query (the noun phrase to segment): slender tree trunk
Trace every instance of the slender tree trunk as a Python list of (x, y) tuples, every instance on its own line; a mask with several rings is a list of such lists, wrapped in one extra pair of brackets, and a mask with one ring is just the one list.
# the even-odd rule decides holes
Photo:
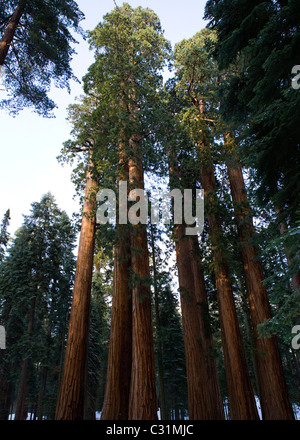
[(94, 179), (90, 170), (92, 164), (90, 159), (89, 168), (86, 175), (86, 183), (84, 204), (77, 261), (69, 328), (68, 338), (65, 357), (64, 368), (57, 404), (56, 415), (56, 420), (81, 420), (84, 416), (84, 405), (86, 374), (87, 353), (91, 290), (93, 266), (95, 231), (95, 211), (96, 203), (95, 190), (98, 184)]
[(155, 314), (155, 319), (157, 339), (157, 356), (158, 366), (159, 388), (159, 398), (160, 404), (161, 420), (167, 420), (167, 412), (165, 396), (164, 376), (163, 359), (163, 349), (161, 339), (161, 327), (160, 323), (159, 300), (158, 293), (157, 274), (156, 263), (155, 248), (153, 228), (153, 224), (150, 225), (151, 239), (152, 258), (153, 264), (153, 270), (154, 292)]
[(47, 379), (48, 373), (48, 367), (46, 366), (44, 366), (42, 370), (42, 374), (40, 386), (38, 396), (38, 401), (36, 411), (36, 417), (38, 420), (42, 420), (43, 414), (43, 400), (46, 388)]
[[(129, 420), (156, 420), (158, 405), (156, 391), (154, 350), (151, 297), (149, 259), (147, 243), (147, 235), (146, 226), (140, 223), (132, 226), (131, 243), (132, 281), (133, 285), (132, 292), (132, 366), (131, 383), (129, 407)], [(141, 137), (133, 135), (130, 140), (130, 147), (132, 154), (129, 160), (129, 179), (130, 187), (134, 189), (144, 189), (144, 180), (141, 154), (140, 149)]]
[(14, 36), (15, 33), (20, 21), (24, 8), (24, 1), (20, 1), (19, 4), (15, 10), (5, 31), (0, 43), (0, 66), (3, 66), (8, 52), (13, 40)]
[(294, 419), (292, 408), (289, 402), (287, 389), (284, 377), (280, 353), (276, 336), (259, 338), (258, 331), (258, 325), (271, 318), (271, 311), (267, 292), (266, 288), (263, 284), (264, 278), (262, 266), (258, 258), (257, 251), (253, 244), (253, 239), (255, 233), (252, 220), (241, 165), (235, 160), (232, 166), (228, 166), (228, 173), (238, 232), (241, 248), (241, 252), (251, 317), (254, 334), (254, 345), (259, 385), (261, 405), (263, 418), (267, 420), (275, 420)]
[(17, 399), (16, 403), (15, 420), (24, 420), (26, 415), (25, 412), (25, 405), (27, 385), (28, 371), (29, 359), (29, 355), (28, 348), (30, 343), (31, 335), (33, 329), (36, 303), (36, 296), (34, 296), (32, 300), (28, 325), (26, 343), (26, 348), (22, 364), (19, 384), (18, 389)]
[(259, 418), (253, 393), (243, 348), (241, 335), (236, 311), (231, 283), (229, 277), (229, 271), (223, 247), (223, 238), (222, 234), (221, 221), (216, 211), (218, 204), (216, 196), (216, 184), (213, 167), (211, 165), (201, 166), (201, 180), (207, 202), (208, 210), (208, 220), (212, 244), (214, 260), (219, 311), (226, 376), (230, 405), (231, 415), (232, 419), (245, 420), (254, 420)]

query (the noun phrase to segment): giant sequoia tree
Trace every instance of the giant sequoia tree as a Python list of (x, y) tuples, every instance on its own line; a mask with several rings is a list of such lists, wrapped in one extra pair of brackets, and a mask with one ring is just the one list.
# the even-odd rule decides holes
[(81, 226), (72, 303), (67, 345), (64, 364), (64, 368), (56, 410), (56, 419), (71, 420), (82, 420), (84, 416), (88, 337), (93, 267), (95, 243), (96, 207), (96, 195), (98, 184), (93, 157), (93, 150), (95, 142), (96, 132), (91, 121), (92, 100), (71, 107), (70, 112), (74, 128), (73, 133), (75, 138), (73, 142), (66, 143), (66, 154), (72, 155), (76, 152), (83, 154), (83, 165), (85, 170), (84, 183), (84, 191)]
[[(161, 83), (159, 72), (163, 67), (168, 49), (168, 44), (163, 35), (158, 17), (150, 9), (132, 8), (125, 3), (121, 8), (117, 7), (107, 15), (91, 34), (91, 44), (96, 50), (96, 58), (85, 80), (87, 93), (100, 91), (109, 108), (113, 108), (117, 123), (114, 128), (115, 138), (118, 145), (118, 170), (117, 181), (124, 180), (130, 190), (144, 188), (145, 149), (143, 145), (145, 138), (151, 131), (151, 125), (156, 112), (153, 112), (155, 91)], [(122, 229), (121, 235), (115, 251), (114, 291), (112, 325), (107, 385), (102, 418), (111, 418), (152, 419), (157, 417), (157, 407), (154, 365), (154, 360), (149, 263), (145, 225), (139, 223), (132, 226), (129, 233), (126, 225), (118, 225), (118, 232)], [(129, 348), (129, 354), (122, 358), (122, 353), (127, 353)]]
[[(14, 410), (16, 419), (24, 419), (29, 410), (37, 420), (46, 417), (61, 420), (93, 419), (100, 410), (102, 420), (157, 420), (159, 403), (162, 418), (181, 418), (188, 411), (189, 419), (259, 419), (253, 389), (260, 399), (263, 419), (293, 419), (285, 378), (290, 386), (297, 373), (297, 353), (284, 343), (290, 340), (261, 332), (279, 324), (272, 320), (272, 308), (282, 314), (286, 327), (298, 316), (299, 258), (297, 244), (297, 203), (295, 187), (299, 146), (294, 111), (299, 99), (287, 85), (287, 66), (281, 66), (277, 75), (273, 66), (280, 54), (286, 58), (297, 53), (298, 34), (295, 25), (298, 11), (294, 0), (265, 2), (244, 0), (234, 15), (236, 2), (232, 0), (210, 0), (207, 4), (207, 15), (219, 33), (207, 28), (176, 45), (174, 53), (175, 75), (163, 88), (161, 72), (170, 57), (170, 45), (164, 37), (158, 17), (151, 9), (133, 8), (126, 3), (108, 13), (89, 35), (95, 58), (84, 79), (84, 96), (69, 108), (69, 120), (72, 124), (71, 139), (65, 142), (60, 161), (78, 162), (71, 175), (82, 203), (76, 273), (72, 248), (74, 232), (66, 215), (57, 208), (51, 194), (36, 203), (7, 252), (9, 211), (5, 214), (0, 233), (0, 318), (7, 331), (7, 349), (0, 352), (0, 418), (4, 419)], [(39, 113), (47, 114), (54, 104), (46, 96), (52, 78), (63, 87), (73, 75), (68, 65), (72, 54), (70, 29), (77, 30), (81, 15), (74, 1), (19, 0), (0, 5), (0, 26), (3, 36), (0, 46), (0, 66), (7, 66), (11, 110), (32, 104)], [(170, 206), (170, 225), (163, 228), (150, 226), (151, 255), (148, 251), (145, 175), (152, 188), (163, 185), (182, 193), (183, 189), (203, 187), (205, 195), (205, 220), (201, 243), (198, 236), (186, 235), (186, 210), (180, 222)], [(116, 196), (115, 224), (96, 207), (111, 209), (99, 189)], [(288, 140), (291, 166), (282, 149), (284, 135)], [(245, 178), (244, 165), (249, 174), (257, 179), (253, 189)], [(178, 274), (177, 281), (169, 252), (171, 247)], [(274, 152), (280, 159), (273, 163), (264, 163)], [(224, 400), (229, 397), (230, 413), (224, 413)], [(264, 185), (265, 199), (257, 189)]]
[[(193, 107), (185, 111), (188, 128), (197, 146), (201, 172), (201, 181), (207, 197), (208, 219), (215, 257), (215, 267), (219, 304), (224, 353), (227, 372), (232, 368), (226, 354), (235, 346), (242, 345), (238, 340), (238, 332), (232, 342), (227, 338), (226, 321), (233, 323), (233, 319), (224, 318), (229, 310), (228, 305), (223, 309), (225, 303), (232, 294), (229, 276), (229, 267), (226, 261), (226, 254), (222, 248), (222, 235), (220, 211), (218, 207), (216, 177), (212, 166), (218, 163), (222, 149), (214, 143), (225, 128), (217, 112), (218, 104), (218, 97), (215, 93), (220, 75), (214, 61), (205, 50), (205, 45), (211, 45), (213, 35), (209, 30), (204, 30), (189, 41), (185, 41), (177, 45), (175, 54), (180, 81), (179, 84), (180, 90), (185, 90)], [(257, 249), (253, 245), (254, 232), (245, 187), (241, 166), (236, 155), (237, 151), (233, 148), (234, 142), (230, 136), (226, 134), (227, 152), (231, 156), (227, 160), (232, 199), (234, 204), (238, 230), (240, 240), (244, 271), (254, 333), (255, 355), (263, 416), (268, 419), (287, 418), (293, 418), (285, 384), (279, 350), (276, 338), (259, 338), (257, 327), (272, 316), (267, 292), (263, 284), (264, 279), (262, 266), (258, 261)], [(235, 405), (234, 393), (231, 387), (235, 388), (237, 375), (235, 374), (231, 385), (230, 373), (227, 377), (229, 392), (232, 396), (231, 408)], [(271, 396), (277, 395), (277, 402), (274, 406)], [(234, 358), (233, 351), (229, 357)], [(232, 302), (232, 312), (234, 307)]]
[(1, 105), (6, 107), (15, 113), (26, 107), (32, 107), (40, 114), (47, 115), (55, 107), (55, 103), (47, 96), (52, 82), (60, 88), (69, 87), (69, 80), (74, 78), (70, 64), (74, 51), (73, 45), (76, 41), (72, 35), (71, 31), (80, 32), (79, 24), (83, 16), (75, 1), (69, 0), (47, 2), (42, 0), (12, 0), (0, 3), (0, 34), (2, 38), (0, 44), (0, 68), (5, 67), (5, 80), (9, 99), (2, 101)]

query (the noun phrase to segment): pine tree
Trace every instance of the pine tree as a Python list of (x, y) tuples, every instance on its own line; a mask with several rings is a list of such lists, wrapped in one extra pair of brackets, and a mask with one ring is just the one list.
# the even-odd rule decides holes
[(33, 107), (37, 113), (48, 116), (56, 104), (47, 96), (52, 80), (59, 87), (69, 87), (69, 80), (74, 78), (70, 64), (74, 50), (72, 46), (76, 41), (72, 35), (71, 31), (83, 33), (78, 26), (83, 16), (75, 1), (69, 0), (48, 2), (41, 0), (11, 0), (6, 2), (2, 2), (0, 8), (0, 30), (2, 37), (0, 44), (0, 68), (5, 68), (5, 81), (9, 97), (1, 103), (2, 107), (6, 107), (13, 113), (17, 113), (24, 107)]

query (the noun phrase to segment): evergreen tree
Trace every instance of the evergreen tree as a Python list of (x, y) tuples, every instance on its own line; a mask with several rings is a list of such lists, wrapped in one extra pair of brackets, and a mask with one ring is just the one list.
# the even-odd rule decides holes
[(299, 5), (296, 0), (267, 2), (262, 0), (244, 1), (237, 9), (235, 0), (209, 0), (206, 5), (206, 18), (210, 20), (208, 25), (217, 31), (218, 39), (214, 48), (214, 53), (221, 69), (227, 69), (234, 65), (234, 70), (228, 83), (223, 84), (221, 106), (223, 117), (238, 129), (244, 140), (241, 152), (246, 161), (246, 165), (252, 167), (256, 185), (256, 192), (263, 207), (271, 200), (280, 212), (280, 220), (285, 221), (288, 227), (294, 227), (299, 215), (299, 128), (297, 113), (300, 97), (299, 92), (292, 87), (292, 69), (300, 61), (299, 43), (300, 39), (299, 22), (300, 16)]
[[(139, 7), (134, 10), (125, 2), (122, 7), (116, 7), (96, 28), (91, 34), (91, 43), (96, 52), (95, 62), (90, 68), (85, 80), (85, 92), (90, 93), (99, 93), (114, 116), (115, 125), (114, 131), (118, 154), (114, 166), (118, 166), (117, 182), (124, 180), (128, 185), (128, 189), (144, 189), (145, 145), (145, 138), (151, 130), (156, 114), (154, 110), (156, 101), (155, 93), (162, 81), (160, 71), (163, 67), (169, 50), (169, 43), (164, 39), (159, 20), (153, 11)], [(120, 241), (115, 250), (115, 269), (110, 351), (108, 371), (107, 388), (102, 417), (110, 419), (126, 418), (143, 419), (153, 419), (157, 418), (151, 302), (151, 293), (149, 285), (149, 267), (146, 230), (142, 224), (132, 226), (129, 234), (126, 227), (121, 227)], [(126, 358), (126, 368), (121, 357), (122, 352)], [(127, 376), (123, 381), (118, 378), (120, 374)], [(128, 356), (128, 339), (132, 347)], [(133, 311), (132, 322), (129, 322), (131, 310)], [(121, 325), (127, 330), (120, 333)], [(119, 342), (118, 347), (113, 343), (114, 339)], [(125, 396), (129, 391), (129, 399)]]
[(67, 151), (72, 157), (75, 151), (83, 153), (85, 160), (84, 167), (85, 175), (84, 180), (85, 184), (80, 233), (71, 311), (69, 323), (68, 339), (65, 356), (64, 367), (57, 404), (56, 415), (56, 420), (80, 420), (84, 419), (87, 364), (88, 335), (89, 325), (92, 281), (95, 244), (96, 210), (96, 194), (98, 187), (97, 173), (95, 169), (93, 154), (96, 133), (92, 124), (90, 115), (92, 110), (87, 104), (91, 103), (84, 99), (81, 105), (73, 107), (76, 111), (72, 114), (74, 128), (73, 133), (75, 138), (73, 142), (67, 143)]
[[(8, 347), (3, 358), (1, 382), (5, 384), (6, 395), (4, 400), (7, 406), (2, 409), (7, 412), (10, 406), (16, 398), (16, 419), (24, 419), (28, 411), (26, 396), (30, 396), (38, 407), (38, 387), (40, 392), (40, 405), (47, 388), (47, 374), (57, 367), (56, 360), (52, 356), (53, 351), (60, 346), (61, 338), (65, 338), (66, 331), (64, 323), (69, 310), (71, 289), (74, 275), (74, 236), (71, 223), (65, 212), (59, 210), (51, 194), (46, 194), (40, 201), (33, 204), (31, 214), (25, 217), (24, 223), (18, 231), (6, 258), (1, 267), (1, 281), (0, 285), (2, 302), (1, 317), (6, 328)], [(31, 380), (36, 383), (37, 389), (29, 385)], [(38, 415), (43, 415), (42, 405)]]
[(59, 88), (69, 88), (69, 79), (75, 79), (70, 66), (70, 62), (75, 51), (72, 45), (77, 42), (72, 35), (72, 31), (83, 33), (78, 25), (84, 16), (79, 9), (76, 2), (72, 0), (57, 0), (49, 2), (42, 0), (11, 0), (0, 4), (0, 33), (2, 37), (0, 44), (0, 69), (5, 69), (5, 81), (8, 94), (8, 99), (2, 101), (0, 106), (8, 108), (12, 113), (17, 113), (25, 107), (33, 107), (36, 112), (45, 116), (49, 115), (56, 104), (47, 96), (52, 82)]

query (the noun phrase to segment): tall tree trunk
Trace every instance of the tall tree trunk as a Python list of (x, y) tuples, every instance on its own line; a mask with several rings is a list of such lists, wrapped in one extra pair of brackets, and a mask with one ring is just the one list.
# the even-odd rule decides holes
[(20, 21), (24, 8), (24, 1), (20, 1), (19, 4), (15, 10), (5, 31), (2, 37), (0, 44), (0, 66), (3, 66), (8, 52), (13, 40), (14, 36), (15, 33)]
[(231, 415), (232, 419), (243, 420), (254, 420), (259, 418), (251, 384), (242, 343), (242, 339), (239, 326), (229, 274), (228, 264), (224, 253), (222, 231), (220, 218), (217, 212), (218, 201), (216, 195), (216, 184), (213, 167), (207, 164), (201, 166), (201, 180), (207, 202), (208, 216), (208, 220), (212, 245), (215, 270), (221, 331), (226, 375)]
[(117, 229), (119, 237), (114, 252), (114, 274), (111, 325), (109, 351), (105, 394), (101, 418), (103, 420), (128, 420), (129, 393), (130, 389), (131, 369), (132, 321), (132, 302), (131, 291), (129, 285), (129, 278), (130, 274), (129, 270), (131, 261), (130, 256), (130, 241), (128, 235), (128, 230), (126, 225), (118, 225)]
[(26, 349), (25, 351), (21, 369), (20, 379), (18, 387), (18, 392), (17, 396), (15, 416), (15, 420), (24, 420), (26, 415), (25, 412), (25, 405), (27, 385), (28, 372), (29, 360), (29, 346), (32, 332), (34, 325), (34, 321), (36, 302), (36, 296), (34, 296), (32, 300), (30, 311), (26, 340)]
[(232, 198), (235, 210), (235, 215), (241, 248), (241, 252), (251, 317), (254, 334), (254, 346), (259, 385), (262, 414), (263, 418), (267, 420), (281, 420), (294, 418), (292, 408), (289, 402), (287, 389), (284, 377), (280, 353), (276, 336), (259, 338), (258, 331), (258, 325), (271, 318), (271, 311), (267, 292), (266, 288), (263, 284), (264, 278), (262, 266), (258, 258), (257, 251), (253, 244), (253, 239), (255, 233), (252, 220), (241, 165), (232, 157), (233, 162), (231, 166), (227, 166)]
[(189, 240), (190, 242), (192, 267), (194, 282), (195, 295), (198, 307), (198, 311), (200, 316), (201, 332), (200, 336), (202, 343), (205, 356), (205, 364), (207, 371), (207, 387), (209, 392), (210, 404), (210, 418), (214, 420), (221, 420), (225, 418), (221, 392), (217, 368), (213, 338), (208, 307), (207, 293), (206, 289), (204, 276), (202, 268), (202, 263), (199, 248), (198, 236), (190, 236)]
[[(224, 419), (224, 413), (216, 365), (213, 356), (213, 343), (207, 315), (207, 296), (201, 264), (194, 237), (185, 235), (185, 225), (174, 225), (175, 245), (182, 316), (187, 374), (189, 418), (194, 419), (219, 420)], [(180, 182), (180, 173), (172, 152), (168, 150), (169, 168), (171, 187)]]
[(86, 376), (87, 353), (91, 290), (93, 268), (95, 224), (96, 190), (98, 184), (94, 179), (91, 172), (92, 164), (90, 157), (89, 168), (86, 175), (86, 185), (81, 228), (76, 269), (68, 336), (62, 380), (57, 403), (56, 416), (56, 420), (81, 420), (84, 416), (84, 403)]
[[(130, 236), (130, 231), (128, 225), (118, 224), (116, 228), (117, 240), (114, 251), (114, 264), (113, 287), (110, 339), (106, 382), (104, 400), (101, 415), (101, 420), (128, 420), (130, 384), (131, 378), (132, 356), (132, 293), (129, 285), (131, 261)], [(119, 141), (119, 173), (117, 181), (124, 181), (128, 182), (128, 159), (126, 155), (123, 141)], [(127, 212), (127, 198), (126, 201), (126, 207), (123, 205), (124, 201), (119, 198), (119, 208)]]
[(151, 244), (153, 267), (154, 295), (155, 313), (155, 320), (157, 339), (157, 357), (158, 367), (159, 389), (159, 396), (160, 406), (161, 420), (167, 420), (167, 410), (165, 396), (164, 376), (163, 359), (163, 349), (161, 339), (162, 338), (160, 321), (159, 302), (158, 290), (157, 275), (155, 248), (153, 228), (152, 223), (150, 226), (151, 240)]
[(196, 298), (195, 291), (194, 278), (191, 265), (192, 258), (190, 242), (190, 237), (185, 235), (185, 225), (175, 225), (174, 230), (176, 255), (180, 293), (182, 316), (186, 362), (188, 390), (188, 398), (189, 420), (213, 420), (222, 418), (222, 411), (218, 412), (221, 405), (218, 401), (220, 396), (212, 391), (209, 386), (210, 382), (210, 378), (208, 377), (207, 360), (208, 353), (205, 352), (205, 347), (203, 343), (203, 323), (201, 320), (201, 312)]
[[(151, 297), (149, 259), (147, 243), (147, 235), (146, 226), (140, 223), (136, 225), (132, 225), (131, 242), (132, 281), (133, 285), (132, 292), (132, 366), (131, 383), (129, 407), (129, 420), (156, 420), (158, 405), (156, 391), (154, 350)], [(141, 148), (140, 143), (142, 138), (137, 135), (133, 135), (130, 140), (129, 146), (131, 150), (132, 154), (129, 160), (129, 178), (130, 188), (137, 189), (144, 189), (144, 181)]]

